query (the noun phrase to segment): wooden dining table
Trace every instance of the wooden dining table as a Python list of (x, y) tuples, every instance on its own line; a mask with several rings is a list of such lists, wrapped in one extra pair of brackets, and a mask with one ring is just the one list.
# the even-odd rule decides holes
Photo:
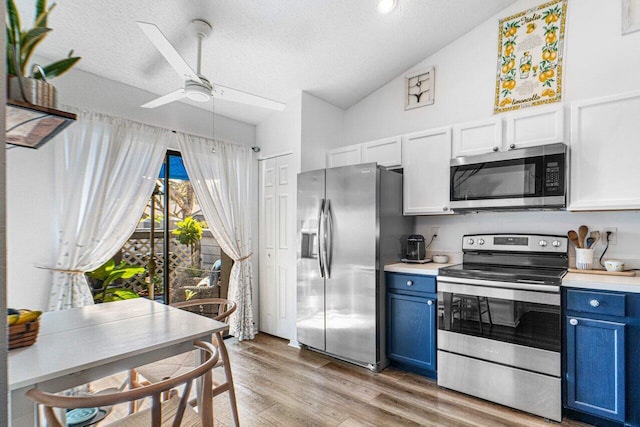
[(12, 427), (37, 426), (37, 406), (24, 394), (30, 389), (36, 387), (47, 392), (58, 392), (149, 363), (192, 350), (194, 340), (205, 340), (210, 342), (214, 333), (226, 330), (229, 325), (212, 319), (142, 298), (133, 299), (44, 313), (40, 320), (40, 330), (36, 343), (28, 347), (11, 350), (8, 355), (8, 385), (10, 393), (10, 418)]

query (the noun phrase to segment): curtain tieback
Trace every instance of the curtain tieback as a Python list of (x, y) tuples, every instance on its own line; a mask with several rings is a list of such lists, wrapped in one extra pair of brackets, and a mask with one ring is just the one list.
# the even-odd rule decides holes
[(240, 258), (234, 261), (237, 262), (242, 262), (249, 259), (253, 254), (254, 253), (250, 253), (250, 254)]
[(63, 273), (70, 274), (85, 274), (85, 272), (83, 271), (75, 270), (63, 269), (53, 268), (41, 266), (36, 266), (36, 268), (48, 270), (50, 271)]

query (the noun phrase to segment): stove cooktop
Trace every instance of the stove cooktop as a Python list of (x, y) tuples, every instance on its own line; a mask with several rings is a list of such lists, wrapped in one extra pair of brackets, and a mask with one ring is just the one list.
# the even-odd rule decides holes
[(555, 285), (560, 285), (563, 278), (567, 271), (566, 268), (543, 268), (515, 267), (475, 264), (459, 264), (441, 268), (438, 274), (442, 276), (464, 278), (468, 278), (509, 282), (533, 283)]

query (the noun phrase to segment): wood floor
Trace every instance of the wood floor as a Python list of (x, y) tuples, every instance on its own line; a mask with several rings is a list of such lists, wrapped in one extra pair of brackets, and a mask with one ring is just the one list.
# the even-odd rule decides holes
[[(345, 427), (368, 426), (545, 426), (587, 426), (585, 424), (569, 420), (557, 423), (455, 392), (439, 388), (434, 381), (418, 375), (389, 368), (378, 374), (307, 350), (301, 350), (288, 346), (288, 341), (260, 333), (254, 340), (238, 342), (234, 339), (225, 340), (230, 354), (242, 427), (265, 426), (336, 426)], [(233, 427), (227, 394), (215, 398), (216, 427)], [(116, 409), (106, 421), (119, 417), (118, 413), (126, 409)], [(111, 378), (112, 386), (121, 383), (123, 378)]]
[[(299, 350), (288, 346), (288, 341), (260, 333), (255, 340), (239, 342), (227, 340), (234, 374), (241, 422), (244, 426), (417, 426), (586, 426), (568, 419), (560, 424), (458, 393), (439, 388), (435, 381), (389, 367), (379, 374), (306, 350)], [(216, 398), (216, 425), (232, 427), (228, 402), (225, 395)]]

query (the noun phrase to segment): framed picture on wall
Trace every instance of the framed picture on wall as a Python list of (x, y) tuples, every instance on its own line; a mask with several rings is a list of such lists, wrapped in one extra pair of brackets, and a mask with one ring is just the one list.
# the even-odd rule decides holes
[(631, 33), (640, 30), (640, 0), (622, 0), (622, 33), (623, 35)]
[(561, 101), (562, 88), (563, 56), (567, 0), (553, 0), (505, 18), (499, 21), (498, 47), (494, 113), (498, 113), (533, 106)]
[(405, 76), (405, 86), (404, 90), (405, 94), (405, 105), (404, 109), (408, 110), (427, 105), (430, 105), (434, 103), (434, 69), (433, 67), (429, 69), (411, 72)]

